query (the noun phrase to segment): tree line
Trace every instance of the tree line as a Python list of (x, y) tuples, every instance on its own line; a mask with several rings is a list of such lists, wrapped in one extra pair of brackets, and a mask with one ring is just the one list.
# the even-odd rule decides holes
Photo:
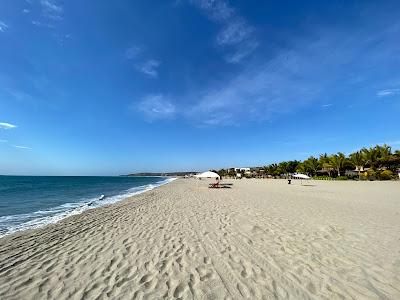
[[(312, 156), (303, 161), (293, 160), (270, 164), (263, 167), (252, 168), (247, 172), (239, 171), (243, 177), (286, 177), (294, 173), (303, 173), (318, 179), (353, 179), (376, 180), (388, 180), (398, 178), (398, 172), (400, 168), (400, 150), (392, 151), (391, 147), (386, 144), (382, 146), (378, 145), (368, 148), (364, 148), (348, 155), (341, 152), (332, 155), (322, 154), (317, 157)], [(217, 170), (220, 176), (229, 177), (235, 177), (237, 172), (234, 168)]]

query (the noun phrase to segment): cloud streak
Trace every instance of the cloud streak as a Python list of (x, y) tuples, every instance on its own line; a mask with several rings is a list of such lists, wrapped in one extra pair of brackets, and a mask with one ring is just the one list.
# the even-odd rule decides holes
[(142, 73), (151, 78), (157, 78), (158, 76), (158, 68), (160, 67), (161, 63), (160, 61), (152, 58), (148, 59), (145, 59), (144, 47), (142, 46), (134, 45), (126, 50), (125, 53), (125, 58), (130, 61), (134, 61), (134, 66), (137, 71)]
[(60, 5), (54, 0), (40, 0), (40, 2), (42, 9), (44, 15), (49, 18), (56, 21), (59, 21), (63, 19), (63, 7)]
[(51, 28), (49, 29), (53, 29), (56, 27), (53, 25), (48, 23), (44, 23), (36, 20), (33, 20), (31, 23), (36, 26), (40, 27)]
[(125, 51), (125, 55), (126, 59), (131, 60), (138, 58), (138, 57), (143, 51), (143, 47), (135, 45), (129, 48)]
[(14, 145), (12, 146), (18, 149), (32, 150), (32, 148), (31, 147), (16, 145)]
[(161, 94), (156, 94), (152, 95), (148, 95), (141, 99), (138, 104), (134, 103), (132, 106), (132, 108), (139, 111), (144, 114), (147, 120), (151, 121), (155, 120), (170, 119), (174, 117), (176, 113), (176, 107), (168, 98)]
[[(273, 121), (283, 115), (291, 113), (313, 103), (326, 110), (339, 103), (333, 102), (339, 99), (337, 95), (338, 82), (340, 82), (340, 97), (357, 97), (357, 93), (370, 92), (369, 86), (381, 86), (389, 79), (376, 74), (393, 66), (393, 62), (397, 61), (400, 48), (396, 38), (400, 33), (400, 25), (391, 23), (385, 26), (376, 27), (371, 24), (363, 30), (343, 31), (336, 28), (317, 28), (302, 36), (291, 37), (275, 56), (271, 56), (253, 64), (247, 64), (235, 74), (229, 74), (205, 86), (200, 84), (179, 96), (174, 96), (176, 103), (170, 106), (165, 102), (166, 112), (162, 113), (164, 107), (161, 100), (154, 100), (154, 105), (144, 105), (141, 111), (147, 115), (174, 116), (178, 115), (199, 126), (239, 126), (244, 123)], [(389, 96), (400, 92), (397, 88), (378, 92), (379, 96)], [(224, 12), (222, 18), (230, 18), (230, 13)], [(235, 43), (241, 43), (240, 36)]]
[(5, 122), (0, 122), (0, 129), (12, 129), (17, 127), (16, 125)]
[(378, 97), (384, 97), (391, 96), (395, 95), (400, 94), (400, 89), (398, 88), (394, 89), (386, 89), (378, 91), (377, 94)]
[[(378, 86), (384, 78), (374, 76), (374, 70), (381, 70), (397, 59), (397, 52), (400, 48), (395, 37), (400, 33), (400, 26), (393, 25), (388, 27), (354, 32), (343, 32), (331, 29), (320, 29), (304, 37), (291, 38), (289, 46), (280, 50), (279, 54), (257, 65), (249, 65), (239, 73), (228, 79), (222, 80), (204, 89), (200, 89), (185, 95), (184, 99), (190, 99), (191, 105), (179, 110), (185, 111), (188, 119), (208, 125), (239, 125), (245, 122), (260, 122), (272, 120), (278, 116), (290, 113), (302, 107), (321, 100), (330, 101), (335, 100), (326, 98), (326, 94), (333, 94), (330, 90), (338, 81), (342, 82), (341, 91), (353, 95), (355, 88), (351, 80), (355, 76), (361, 75)], [(398, 89), (382, 90), (378, 95), (387, 96), (399, 93)], [(331, 107), (331, 101), (319, 104), (325, 108)]]
[(215, 0), (192, 0), (189, 2), (196, 6), (205, 11), (208, 17), (214, 21), (219, 22), (221, 22), (229, 20), (234, 14), (235, 13), (233, 8), (225, 1)]
[(253, 31), (253, 29), (248, 26), (243, 20), (236, 20), (227, 23), (223, 29), (221, 30), (217, 36), (217, 43), (221, 46), (231, 46), (239, 44), (245, 40), (250, 36)]
[(136, 65), (136, 69), (140, 72), (152, 78), (154, 78), (158, 77), (158, 69), (161, 63), (158, 61), (153, 59), (149, 59), (151, 60), (148, 60), (143, 63)]
[(5, 23), (6, 22), (0, 21), (0, 32), (4, 32), (8, 30), (9, 26)]
[(225, 58), (228, 63), (239, 63), (245, 58), (251, 55), (255, 51), (258, 46), (258, 43), (254, 35), (254, 28), (248, 24), (246, 20), (236, 12), (236, 11), (227, 1), (221, 0), (191, 0), (190, 3), (202, 10), (207, 16), (211, 20), (221, 25), (221, 28), (216, 37), (216, 45), (225, 52)]

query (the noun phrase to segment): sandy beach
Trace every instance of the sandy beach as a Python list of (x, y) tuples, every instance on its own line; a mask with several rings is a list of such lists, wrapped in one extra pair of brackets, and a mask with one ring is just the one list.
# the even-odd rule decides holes
[(289, 186), (285, 180), (232, 180), (233, 186), (229, 189), (208, 189), (206, 181), (179, 179), (167, 185), (109, 206), (90, 210), (41, 229), (22, 232), (0, 239), (0, 299), (176, 299), (400, 299), (400, 182), (358, 182), (310, 181), (302, 187), (298, 180)]

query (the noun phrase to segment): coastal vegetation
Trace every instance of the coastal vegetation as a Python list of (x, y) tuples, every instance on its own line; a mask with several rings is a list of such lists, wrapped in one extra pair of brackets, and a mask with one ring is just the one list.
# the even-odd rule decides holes
[(329, 155), (325, 153), (316, 157), (312, 156), (303, 161), (293, 160), (274, 163), (261, 167), (250, 168), (250, 170), (238, 170), (234, 168), (224, 169), (217, 171), (221, 177), (236, 177), (238, 172), (243, 177), (251, 178), (254, 177), (285, 178), (294, 173), (301, 173), (309, 175), (315, 179), (336, 180), (345, 180), (349, 179), (366, 180), (389, 180), (398, 178), (398, 173), (400, 169), (400, 150), (392, 151), (391, 147), (385, 144), (362, 149), (348, 155), (341, 152)]

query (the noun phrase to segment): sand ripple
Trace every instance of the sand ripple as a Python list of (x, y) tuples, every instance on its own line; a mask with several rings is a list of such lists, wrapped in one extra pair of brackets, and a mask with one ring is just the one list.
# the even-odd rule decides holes
[(250, 180), (235, 181), (232, 189), (209, 190), (204, 182), (199, 183), (189, 180), (178, 180), (168, 185), (111, 206), (95, 209), (78, 216), (74, 216), (42, 229), (24, 232), (0, 239), (0, 299), (262, 299), (400, 299), (400, 189), (397, 183), (319, 183), (315, 186), (287, 186), (284, 181)]

